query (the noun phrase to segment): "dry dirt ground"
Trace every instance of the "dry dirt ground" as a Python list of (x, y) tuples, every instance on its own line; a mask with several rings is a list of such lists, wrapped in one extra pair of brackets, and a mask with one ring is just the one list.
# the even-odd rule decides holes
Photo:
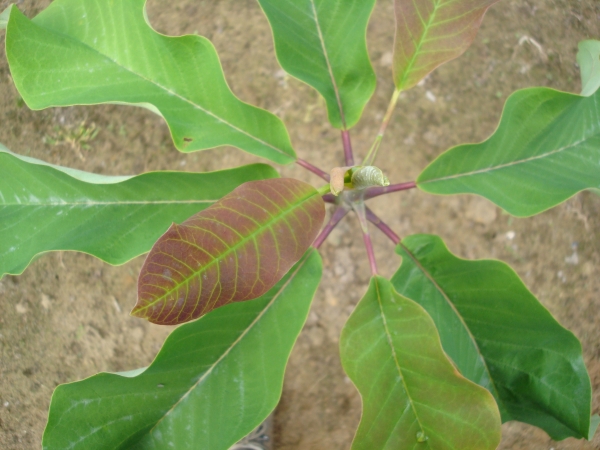
[[(38, 258), (20, 277), (8, 276), (0, 281), (0, 449), (11, 450), (39, 448), (51, 394), (56, 385), (104, 371), (128, 370), (149, 364), (169, 331), (128, 316), (135, 299), (136, 275), (143, 261), (139, 258), (121, 267), (111, 267), (85, 254), (55, 253)], [(502, 0), (489, 11), (476, 41), (465, 55), (439, 69), (420, 86), (403, 95), (381, 149), (379, 162), (394, 183), (414, 179), (427, 163), (453, 144), (483, 140), (495, 129), (506, 97), (518, 88), (540, 85), (576, 92), (581, 88), (575, 59), (578, 40), (600, 37), (600, 2), (596, 0)], [(535, 218), (514, 219), (484, 200), (470, 196), (436, 197), (415, 191), (373, 200), (371, 206), (402, 236), (422, 232), (440, 234), (454, 253), (466, 258), (498, 258), (509, 263), (556, 318), (582, 341), (585, 359), (592, 381), (596, 414), (600, 404), (600, 196), (586, 192)], [(356, 221), (350, 216), (321, 248), (326, 271), (308, 322), (292, 354), (286, 376), (283, 397), (276, 413), (276, 450), (327, 450), (348, 449), (360, 416), (360, 397), (341, 369), (338, 354), (338, 336), (345, 321), (367, 286), (369, 270)], [(25, 106), (13, 86), (4, 55), (0, 59), (0, 141), (14, 151), (50, 162), (104, 174), (131, 174), (160, 169), (207, 171), (252, 162), (256, 159), (236, 149), (225, 148), (186, 155), (176, 152), (162, 121), (147, 111), (117, 106), (78, 107), (32, 112)], [(276, 113), (286, 122), (299, 156), (328, 169), (341, 163), (339, 133), (328, 126), (323, 102), (312, 89), (285, 75), (276, 62), (269, 28), (254, 0), (178, 0), (168, 3), (149, 0), (149, 16), (156, 29), (167, 34), (200, 33), (213, 40), (221, 56), (226, 75), (234, 92), (242, 99)], [(393, 36), (392, 0), (380, 0), (368, 29), (370, 54), (378, 76), (378, 87), (359, 124), (352, 132), (355, 149), (363, 156), (373, 138), (392, 90), (390, 61)], [(501, 449), (600, 449), (600, 437), (589, 443), (572, 439), (553, 443), (544, 432), (527, 425), (504, 424)], [(400, 264), (391, 244), (374, 230), (377, 257), (383, 275), (390, 276)], [(18, 0), (18, 6), (31, 18), (47, 4), (48, 0)], [(318, 179), (296, 167), (281, 167), (281, 173), (320, 185)], [(73, 141), (80, 127), (98, 130), (94, 139)], [(8, 0), (0, 0), (0, 11), (8, 5)]]

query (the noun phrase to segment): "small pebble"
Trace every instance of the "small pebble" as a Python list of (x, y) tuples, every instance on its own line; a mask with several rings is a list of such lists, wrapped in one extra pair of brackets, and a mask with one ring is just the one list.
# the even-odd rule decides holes
[(45, 310), (49, 310), (51, 306), (51, 302), (49, 297), (45, 294), (41, 294), (41, 305)]
[(579, 260), (577, 252), (573, 252), (573, 254), (572, 255), (565, 258), (565, 262), (568, 264), (573, 265), (577, 265), (579, 264)]
[(391, 67), (393, 63), (393, 53), (391, 52), (385, 52), (380, 59), (380, 62), (379, 62), (382, 67)]
[(508, 231), (506, 234), (506, 238), (509, 240), (513, 240), (515, 238), (516, 234), (514, 231)]

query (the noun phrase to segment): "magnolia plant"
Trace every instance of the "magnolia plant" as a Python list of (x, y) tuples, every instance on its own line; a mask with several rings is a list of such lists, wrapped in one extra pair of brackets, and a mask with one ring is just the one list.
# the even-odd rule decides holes
[[(462, 54), (473, 41), (486, 10), (498, 0), (395, 1), (396, 31), (393, 58), (394, 92), (372, 145), (362, 163), (354, 160), (350, 133), (375, 89), (376, 79), (367, 53), (366, 28), (376, 0), (258, 0), (272, 28), (278, 61), (286, 72), (316, 89), (325, 100), (330, 124), (341, 131), (345, 163), (326, 170), (297, 157), (283, 122), (271, 113), (240, 101), (227, 86), (216, 51), (209, 39), (196, 35), (169, 37), (153, 31), (145, 16), (145, 0), (57, 0), (31, 20), (12, 5), (0, 15), (0, 28), (6, 29), (6, 53), (14, 83), (26, 104), (33, 109), (83, 104), (118, 103), (146, 108), (164, 118), (176, 146), (182, 153), (229, 145), (279, 164), (298, 164), (324, 179), (318, 189), (300, 180), (280, 177), (270, 165), (256, 164), (210, 173), (154, 172), (131, 176), (105, 176), (52, 165), (0, 148), (0, 274), (20, 274), (38, 254), (62, 250), (82, 251), (115, 265), (149, 252), (138, 278), (138, 300), (131, 314), (157, 324), (177, 325), (150, 366), (125, 373), (103, 373), (55, 389), (43, 438), (43, 449), (227, 449), (258, 426), (277, 407), (289, 354), (305, 321), (323, 270), (318, 250), (333, 229), (351, 211), (358, 216), (372, 274), (370, 284), (342, 331), (339, 348), (343, 368), (362, 396), (363, 412), (351, 449), (432, 449), (491, 450), (499, 446), (501, 422), (515, 420), (538, 426), (558, 441), (570, 437), (591, 439), (599, 420), (591, 415), (591, 388), (579, 341), (550, 315), (509, 266), (496, 260), (463, 260), (452, 254), (438, 236), (421, 234), (400, 239), (365, 203), (373, 197), (416, 188), (432, 194), (478, 194), (517, 218), (541, 213), (585, 189), (600, 189), (600, 41), (582, 41), (578, 56), (583, 88), (579, 95), (543, 88), (524, 89), (508, 97), (498, 129), (484, 143), (455, 146), (430, 163), (413, 182), (391, 183), (375, 161), (400, 93), (413, 87), (438, 66)], [(403, 261), (391, 280), (378, 274), (369, 228), (374, 226), (387, 235)], [(326, 202), (334, 205), (329, 221), (324, 225)]]

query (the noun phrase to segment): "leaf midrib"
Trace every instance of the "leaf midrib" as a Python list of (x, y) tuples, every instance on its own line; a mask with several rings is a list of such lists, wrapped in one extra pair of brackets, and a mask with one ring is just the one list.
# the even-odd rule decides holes
[[(218, 115), (176, 92), (169, 89), (157, 82), (148, 78), (128, 67), (118, 62), (111, 57), (97, 50), (97, 49), (70, 35), (62, 33), (54, 29), (45, 27), (34, 22), (30, 21), (33, 24), (47, 31), (64, 37), (67, 39), (87, 48), (91, 51), (105, 58), (129, 73), (155, 86), (176, 97), (233, 129), (234, 130), (279, 153), (292, 159), (297, 159), (293, 156), (279, 148), (274, 146), (232, 124)], [(225, 80), (226, 86), (232, 96), (245, 105), (252, 106), (236, 97)], [(200, 40), (205, 40), (214, 48), (213, 44), (206, 38), (202, 36), (197, 36)], [(150, 101), (146, 101), (148, 102), (160, 110), (159, 106), (156, 105)], [(148, 26), (153, 33), (157, 32)], [(177, 36), (170, 36), (176, 40)], [(256, 108), (261, 110), (266, 112), (266, 110)]]
[(313, 17), (317, 30), (324, 58), (326, 62), (327, 68), (335, 95), (338, 106), (340, 116), (340, 120), (345, 131), (347, 129), (343, 107), (341, 98), (335, 77), (333, 71), (327, 50), (324, 37), (321, 28), (315, 3), (315, 0), (310, 0), (311, 5), (313, 13)]
[[(379, 280), (375, 277), (375, 283), (377, 299), (382, 321), (386, 335), (386, 338), (392, 354), (396, 368), (400, 376), (402, 384), (412, 410), (421, 432), (425, 434), (425, 431), (417, 413), (412, 396), (411, 396), (401, 367), (398, 358), (387, 323), (387, 321), (382, 302), (382, 296), (380, 291)], [(391, 293), (392, 297), (394, 294), (392, 291)]]
[(585, 138), (565, 146), (541, 154), (518, 160), (485, 168), (437, 178), (434, 178), (422, 181), (417, 181), (417, 184), (425, 184), (454, 179), (464, 177), (487, 173), (521, 164), (526, 164), (532, 161), (545, 158), (577, 146), (600, 135), (600, 133), (596, 133), (590, 135)]
[(219, 200), (210, 200), (168, 200), (146, 201), (99, 201), (77, 202), (51, 202), (29, 203), (0, 203), (0, 207), (17, 207), (21, 206), (32, 207), (58, 207), (81, 206), (106, 206), (149, 205), (174, 204), (202, 204), (207, 203), (214, 204)]
[(280, 220), (284, 220), (285, 216), (297, 209), (303, 204), (319, 193), (315, 190), (308, 195), (289, 207), (285, 209), (279, 214), (273, 217), (261, 227), (259, 227), (246, 237), (213, 258), (213, 260), (201, 267), (191, 275), (157, 298), (145, 305), (134, 309), (136, 313), (144, 311), (162, 301), (168, 296), (179, 289), (182, 286), (203, 273), (215, 264), (222, 260), (231, 253), (236, 251), (241, 247), (253, 240), (260, 234), (271, 227)]
[[(409, 63), (404, 70), (403, 77), (400, 83), (398, 83), (398, 90), (402, 90), (415, 63), (417, 59), (420, 54), (420, 50), (435, 20), (435, 17), (440, 6), (440, 0), (434, 2), (434, 9), (419, 39), (418, 44)], [(413, 2), (418, 1), (424, 1), (422, 0), (412, 0)]]

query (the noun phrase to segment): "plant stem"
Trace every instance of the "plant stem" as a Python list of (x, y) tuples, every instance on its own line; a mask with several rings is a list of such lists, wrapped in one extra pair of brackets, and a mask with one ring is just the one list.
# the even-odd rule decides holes
[(326, 172), (306, 161), (302, 159), (298, 158), (295, 163), (304, 168), (328, 182), (330, 181), (330, 176)]
[(320, 247), (340, 221), (346, 216), (349, 211), (347, 207), (340, 206), (335, 210), (330, 219), (313, 243), (312, 246), (317, 249)]
[(374, 142), (369, 151), (362, 164), (364, 166), (372, 165), (374, 162), (382, 140), (393, 113), (401, 92), (399, 89), (395, 88), (393, 93), (387, 110), (384, 117), (379, 131)]
[(367, 207), (365, 207), (366, 215), (367, 220), (371, 222), (385, 234), (394, 244), (398, 245), (401, 241), (400, 237), (384, 222), (370, 209)]
[(363, 238), (367, 252), (369, 260), (372, 275), (375, 276), (378, 274), (374, 251), (371, 239), (369, 233), (363, 233)]
[(353, 204), (353, 208), (357, 215), (360, 223), (363, 235), (363, 239), (366, 249), (370, 265), (372, 275), (374, 276), (378, 274), (375, 256), (371, 238), (369, 233), (367, 220), (366, 215), (366, 208), (365, 203), (361, 201), (358, 203)]
[(352, 147), (349, 130), (344, 130), (341, 132), (344, 151), (345, 158), (345, 162), (346, 166), (354, 166), (354, 159)]
[(416, 181), (411, 181), (409, 182), (400, 183), (382, 187), (375, 187), (369, 188), (365, 191), (364, 198), (365, 200), (394, 192), (412, 189), (416, 187)]

